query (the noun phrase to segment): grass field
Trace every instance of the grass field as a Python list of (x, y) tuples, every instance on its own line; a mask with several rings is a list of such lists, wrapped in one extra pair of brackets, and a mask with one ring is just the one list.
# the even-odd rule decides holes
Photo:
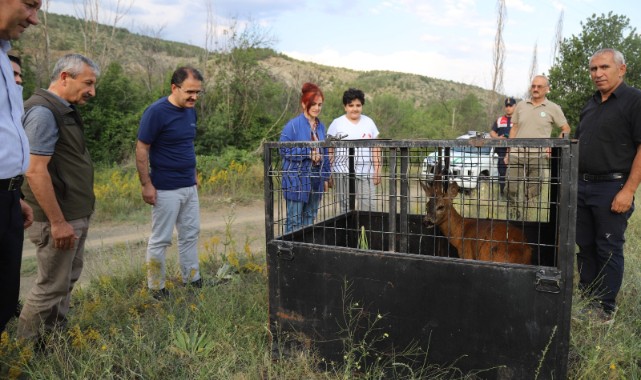
[[(51, 379), (370, 379), (388, 378), (393, 364), (386, 362), (362, 372), (359, 359), (367, 347), (357, 342), (345, 347), (346, 366), (319, 370), (319, 359), (305, 351), (278, 361), (271, 358), (270, 335), (267, 324), (268, 293), (264, 251), (252, 251), (245, 238), (234, 234), (233, 218), (227, 227), (222, 235), (210, 237), (201, 253), (202, 272), (208, 280), (205, 288), (197, 290), (184, 288), (178, 275), (171, 275), (168, 284), (172, 295), (162, 302), (154, 300), (146, 290), (144, 264), (140, 260), (144, 245), (116, 246), (91, 253), (100, 256), (100, 264), (84, 275), (91, 275), (91, 283), (75, 290), (68, 330), (49, 337), (46, 353), (37, 353), (14, 338), (15, 321), (0, 340), (0, 378)], [(638, 210), (632, 217), (627, 233), (625, 277), (615, 323), (611, 325), (602, 325), (592, 321), (572, 322), (569, 362), (569, 379), (641, 379), (641, 214)], [(478, 378), (473, 374), (463, 374), (452, 368), (439, 368), (426, 364), (422, 372), (399, 371), (397, 378), (466, 379)], [(175, 262), (170, 260), (169, 274), (179, 273)], [(136, 213), (136, 206), (129, 206), (128, 214)], [(350, 316), (355, 310), (347, 306), (345, 313)], [(573, 307), (574, 312), (582, 306), (578, 300)], [(112, 173), (103, 178), (114, 183)], [(26, 266), (25, 271), (34, 271), (34, 266)], [(132, 191), (129, 196), (138, 198), (139, 194)], [(134, 176), (124, 181), (136, 181)]]

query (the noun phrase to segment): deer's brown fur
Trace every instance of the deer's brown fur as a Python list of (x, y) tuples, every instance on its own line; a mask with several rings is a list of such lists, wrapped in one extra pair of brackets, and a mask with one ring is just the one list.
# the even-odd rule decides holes
[(452, 201), (458, 193), (458, 186), (454, 183), (450, 183), (445, 194), (442, 189), (442, 182), (436, 185), (420, 182), (428, 198), (424, 222), (429, 225), (436, 225), (448, 239), (449, 243), (457, 249), (459, 256), (464, 259), (525, 264), (531, 264), (532, 254), (532, 249), (527, 243), (524, 233), (521, 229), (504, 221), (495, 221), (487, 219), (463, 218), (453, 206)]

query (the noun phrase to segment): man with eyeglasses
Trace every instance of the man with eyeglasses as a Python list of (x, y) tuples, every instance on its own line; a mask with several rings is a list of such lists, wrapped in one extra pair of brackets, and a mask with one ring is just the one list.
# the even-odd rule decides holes
[[(516, 101), (514, 97), (509, 97), (504, 100), (505, 111), (504, 115), (500, 116), (494, 123), (490, 131), (490, 136), (495, 139), (508, 139), (512, 125), (511, 119), (516, 105)], [(502, 148), (500, 147), (495, 149), (498, 157), (497, 162), (497, 166), (499, 174), (500, 196), (504, 197), (505, 179), (507, 169), (507, 165), (505, 162), (505, 157), (507, 152), (507, 148)]]
[(37, 12), (41, 5), (41, 0), (0, 0), (0, 290), (0, 333), (4, 330), (7, 323), (15, 314), (19, 296), (20, 282), (20, 274), (24, 236), (24, 230), (34, 221), (32, 208), (20, 198), (20, 188), (24, 174), (29, 164), (29, 144), (22, 125), (23, 106), (22, 89), (15, 82), (11, 63), (6, 53), (11, 49), (10, 41), (19, 39), (28, 26), (38, 24)]
[[(520, 220), (525, 218), (528, 208), (536, 209), (536, 199), (541, 193), (542, 182), (545, 177), (548, 166), (549, 150), (538, 148), (511, 147), (508, 152), (507, 161), (508, 166), (507, 175), (507, 193), (511, 219)], [(550, 138), (554, 127), (561, 128), (560, 137), (568, 136), (571, 130), (566, 118), (559, 105), (547, 99), (546, 95), (549, 91), (549, 81), (544, 75), (538, 75), (533, 78), (530, 90), (531, 99), (522, 101), (516, 105), (512, 119), (512, 126), (509, 137), (511, 139), (526, 138)]]
[(198, 258), (198, 241), (200, 229), (199, 202), (197, 190), (195, 143), (197, 116), (194, 108), (198, 98), (202, 93), (203, 75), (193, 67), (180, 67), (173, 74), (171, 80), (171, 94), (158, 100), (146, 109), (140, 122), (136, 152), (136, 164), (142, 188), (142, 199), (152, 207), (152, 229), (148, 244), (146, 257), (147, 265), (147, 284), (154, 298), (159, 299), (166, 297), (169, 293), (165, 286), (165, 256), (167, 248), (171, 245), (174, 225), (178, 233), (178, 252), (183, 283), (198, 288), (202, 287)]

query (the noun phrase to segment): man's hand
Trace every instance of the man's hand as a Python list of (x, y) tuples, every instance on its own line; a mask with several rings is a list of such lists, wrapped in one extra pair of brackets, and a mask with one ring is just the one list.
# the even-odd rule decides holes
[(157, 192), (155, 188), (151, 182), (146, 183), (142, 188), (142, 197), (145, 202), (145, 203), (149, 204), (153, 206), (156, 202)]
[(631, 207), (634, 198), (634, 194), (624, 188), (617, 193), (612, 202), (611, 207), (611, 211), (615, 213), (624, 213), (628, 211)]
[(51, 234), (54, 240), (54, 248), (58, 249), (67, 250), (73, 248), (76, 240), (78, 240), (78, 236), (76, 235), (74, 230), (72, 226), (66, 221), (51, 224)]
[(24, 229), (28, 228), (29, 227), (33, 224), (34, 218), (33, 210), (32, 209), (24, 200), (20, 200), (21, 210), (23, 216), (24, 224)]

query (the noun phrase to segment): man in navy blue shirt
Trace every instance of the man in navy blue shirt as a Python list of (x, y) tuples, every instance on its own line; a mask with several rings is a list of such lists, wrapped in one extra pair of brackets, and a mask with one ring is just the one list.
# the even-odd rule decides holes
[(626, 66), (623, 54), (613, 49), (602, 49), (592, 55), (589, 65), (591, 78), (598, 91), (589, 99), (581, 113), (576, 135), (579, 141), (579, 177), (577, 203), (576, 241), (581, 251), (577, 254), (580, 279), (580, 288), (588, 298), (594, 300), (592, 307), (595, 315), (601, 318), (603, 322), (612, 322), (616, 308), (615, 300), (622, 283), (624, 267), (624, 243), (628, 220), (634, 210), (634, 195), (641, 181), (641, 91), (628, 86), (623, 79), (626, 72)]
[(171, 94), (160, 99), (147, 108), (143, 114), (140, 124), (136, 149), (136, 164), (142, 188), (142, 196), (144, 201), (152, 206), (152, 230), (147, 249), (147, 272), (148, 286), (155, 298), (161, 298), (169, 294), (165, 286), (165, 251), (171, 244), (174, 225), (178, 232), (178, 243), (179, 259), (183, 283), (198, 287), (202, 287), (198, 259), (198, 240), (200, 229), (199, 202), (196, 184), (196, 158), (194, 146), (197, 119), (194, 107), (198, 98), (202, 93), (203, 75), (193, 67), (180, 67), (173, 74), (171, 80)]

